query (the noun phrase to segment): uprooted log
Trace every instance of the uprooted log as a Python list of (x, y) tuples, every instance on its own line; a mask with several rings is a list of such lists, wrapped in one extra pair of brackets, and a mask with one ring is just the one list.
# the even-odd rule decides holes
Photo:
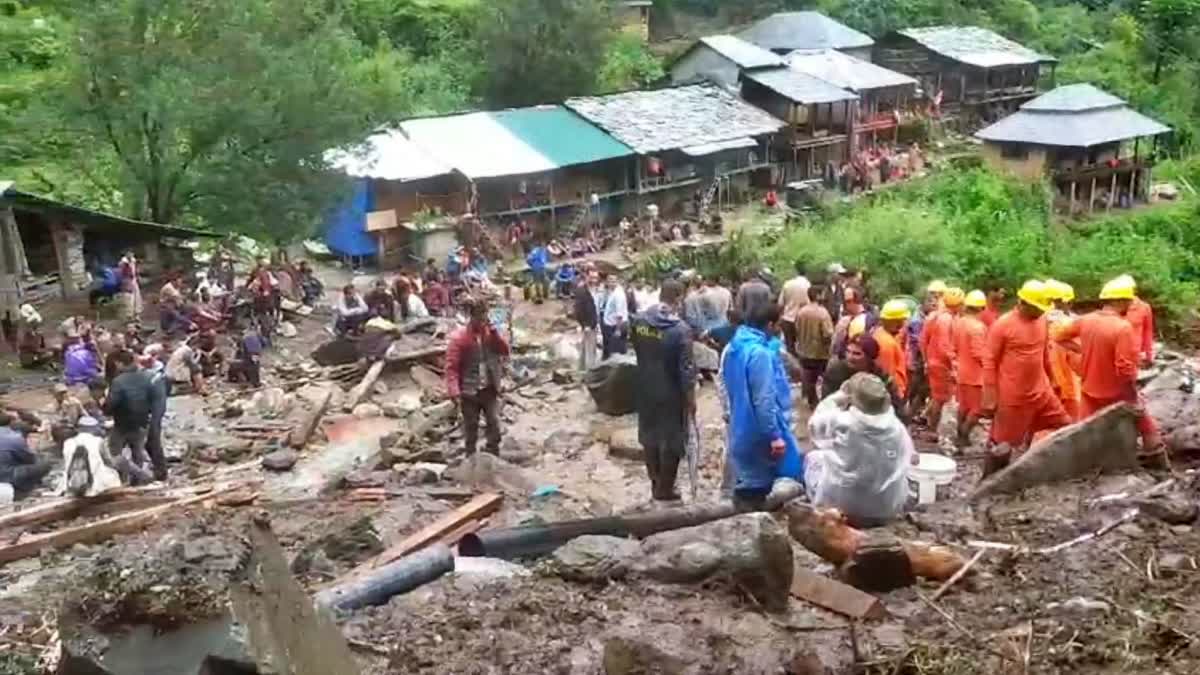
[(409, 591), (434, 580), (446, 573), (454, 570), (454, 556), (446, 545), (438, 543), (371, 570), (367, 573), (321, 590), (314, 599), (318, 605), (344, 611), (350, 611), (364, 607), (386, 603), (392, 596)]
[(1137, 468), (1137, 445), (1138, 435), (1135, 424), (1135, 412), (1128, 404), (1120, 403), (1108, 407), (1081, 422), (1059, 429), (1037, 443), (1006, 467), (982, 481), (970, 496), (971, 501), (990, 495), (1015, 492), (1032, 486), (1080, 477), (1098, 471), (1123, 470)]
[(372, 388), (382, 372), (385, 364), (383, 361), (376, 361), (369, 368), (360, 383), (349, 392), (344, 405), (344, 409), (348, 411), (352, 410), (357, 406), (360, 401)]
[(316, 406), (292, 431), (289, 438), (289, 445), (295, 449), (301, 449), (308, 443), (328, 408), (333, 395), (332, 389), (327, 389), (318, 401)]

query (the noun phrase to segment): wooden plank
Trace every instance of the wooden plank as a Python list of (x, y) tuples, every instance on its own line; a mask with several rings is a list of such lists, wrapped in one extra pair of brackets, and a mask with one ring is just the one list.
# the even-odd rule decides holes
[(818, 574), (798, 564), (794, 567), (794, 575), (790, 591), (793, 596), (828, 610), (856, 619), (880, 619), (888, 614), (877, 597), (848, 585)]
[(142, 488), (121, 487), (89, 498), (64, 498), (38, 505), (0, 517), (0, 531), (9, 528), (38, 525), (76, 517), (86, 509), (109, 503), (135, 498), (162, 491), (161, 487), (148, 489)]
[(459, 527), (439, 538), (437, 542), (447, 545), (448, 547), (455, 548), (463, 537), (469, 534), (473, 534), (484, 528), (490, 520), (486, 519), (474, 520), (468, 521)]
[(326, 412), (333, 394), (333, 390), (331, 386), (325, 392), (314, 411), (307, 417), (302, 420), (298, 426), (294, 428), (289, 437), (288, 444), (294, 449), (302, 449), (310, 440), (321, 419)]
[(174, 510), (202, 502), (242, 487), (244, 485), (228, 485), (206, 493), (176, 500), (171, 503), (135, 512), (115, 516), (89, 524), (62, 529), (31, 537), (18, 543), (0, 548), (0, 564), (33, 556), (45, 550), (65, 547), (80, 543), (93, 543), (105, 540), (114, 535), (145, 529), (161, 516)]

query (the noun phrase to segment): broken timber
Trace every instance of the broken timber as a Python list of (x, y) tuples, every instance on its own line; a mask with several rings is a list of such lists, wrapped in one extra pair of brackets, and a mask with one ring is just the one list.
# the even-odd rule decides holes
[(828, 610), (856, 619), (880, 619), (886, 616), (887, 612), (877, 597), (846, 584), (816, 573), (796, 563), (790, 590), (791, 595)]
[(102, 505), (131, 500), (161, 491), (161, 487), (152, 489), (123, 487), (114, 489), (92, 497), (80, 498), (66, 498), (42, 504), (0, 517), (0, 530), (11, 528), (43, 524), (73, 518)]
[(384, 367), (385, 363), (381, 360), (373, 363), (367, 371), (360, 383), (352, 389), (347, 398), (344, 407), (347, 411), (352, 410), (369, 391), (378, 379)]
[(295, 427), (290, 434), (289, 445), (295, 449), (301, 449), (307, 444), (327, 409), (333, 394), (332, 389), (328, 389), (320, 399), (314, 411), (300, 422), (299, 426)]

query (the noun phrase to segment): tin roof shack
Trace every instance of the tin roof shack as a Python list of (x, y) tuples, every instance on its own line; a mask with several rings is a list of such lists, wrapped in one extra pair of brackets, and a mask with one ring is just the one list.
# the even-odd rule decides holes
[(571, 98), (565, 105), (630, 148), (636, 155), (633, 189), (639, 214), (644, 202), (653, 202), (666, 214), (696, 192), (703, 191), (702, 212), (714, 200), (733, 200), (748, 191), (752, 172), (770, 169), (770, 144), (772, 136), (784, 126), (783, 122), (745, 102), (717, 85), (706, 83), (643, 91), (633, 91), (603, 96)]
[(934, 27), (902, 29), (887, 35), (875, 47), (875, 63), (916, 78), (927, 96), (950, 113), (965, 112), (988, 122), (997, 119), (1036, 95), (1041, 77), (1048, 66), (1048, 79), (1053, 82), (1056, 58), (1027, 48), (988, 29), (971, 26), (938, 26)]
[(53, 288), (64, 300), (88, 290), (91, 272), (101, 265), (115, 265), (125, 251), (132, 250), (143, 261), (142, 270), (150, 274), (171, 267), (189, 267), (192, 262), (192, 250), (184, 242), (200, 237), (219, 237), (214, 233), (129, 219), (72, 205), (20, 191), (10, 182), (0, 181), (0, 309), (14, 309), (19, 303), (42, 297), (48, 288)]
[[(1153, 151), (1159, 136), (1170, 132), (1170, 128), (1133, 110), (1126, 102), (1089, 84), (1074, 84), (1057, 88), (1024, 104), (1017, 112), (977, 132), (975, 136), (984, 141), (983, 156), (989, 164), (1033, 181), (1049, 178), (1055, 189), (1056, 206), (1072, 215), (1084, 211), (1092, 214), (1098, 203), (1107, 211), (1114, 206), (1128, 207), (1138, 200), (1147, 201), (1151, 181)], [(1142, 148), (1141, 138), (1153, 139)]]
[(760, 20), (739, 34), (742, 39), (779, 54), (786, 54), (799, 49), (806, 50), (834, 49), (868, 61), (872, 59), (873, 38), (817, 12), (811, 11), (778, 12)]
[(743, 77), (742, 98), (787, 122), (786, 131), (776, 137), (776, 154), (783, 160), (784, 178), (788, 182), (819, 177), (828, 161), (838, 166), (849, 157), (853, 121), (859, 96), (823, 80), (790, 67), (746, 73)]
[(650, 23), (653, 0), (617, 0), (613, 3), (612, 12), (618, 29), (638, 36), (644, 42), (648, 42), (650, 38)]
[(851, 144), (850, 153), (865, 144), (875, 144), (880, 138), (896, 142), (901, 115), (909, 108), (915, 95), (917, 82), (911, 77), (832, 49), (811, 51), (794, 51), (785, 57), (790, 68), (820, 79), (860, 96), (852, 119)]
[(777, 68), (786, 65), (779, 55), (731, 35), (714, 35), (701, 38), (679, 57), (669, 68), (672, 83), (679, 84), (693, 83), (706, 80), (734, 89), (738, 88), (741, 72), (764, 68)]

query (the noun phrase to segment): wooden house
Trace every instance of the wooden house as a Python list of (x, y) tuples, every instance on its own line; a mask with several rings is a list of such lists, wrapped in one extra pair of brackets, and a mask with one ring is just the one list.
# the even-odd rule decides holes
[(760, 20), (739, 34), (743, 40), (782, 55), (798, 50), (814, 50), (833, 49), (868, 61), (872, 60), (872, 47), (874, 43), (871, 37), (814, 11), (777, 12)]
[(907, 113), (915, 95), (917, 82), (911, 77), (832, 49), (812, 51), (794, 51), (785, 58), (790, 68), (818, 78), (860, 96), (852, 118), (851, 152), (865, 145), (874, 145), (877, 140), (896, 141), (898, 128), (902, 115)]
[(708, 81), (734, 89), (738, 87), (742, 72), (765, 68), (777, 68), (786, 65), (781, 56), (731, 35), (714, 35), (701, 38), (671, 64), (669, 71), (671, 81), (676, 84), (685, 84)]
[(1049, 180), (1053, 187), (1057, 207), (1069, 213), (1092, 212), (1097, 208), (1128, 207), (1138, 201), (1147, 201), (1153, 164), (1154, 147), (1158, 137), (1169, 132), (1169, 128), (1135, 111), (1124, 101), (1089, 84), (1075, 84), (1057, 88), (1024, 104), (1017, 112), (977, 132), (976, 137), (984, 141), (983, 156), (988, 164), (1032, 181)]

